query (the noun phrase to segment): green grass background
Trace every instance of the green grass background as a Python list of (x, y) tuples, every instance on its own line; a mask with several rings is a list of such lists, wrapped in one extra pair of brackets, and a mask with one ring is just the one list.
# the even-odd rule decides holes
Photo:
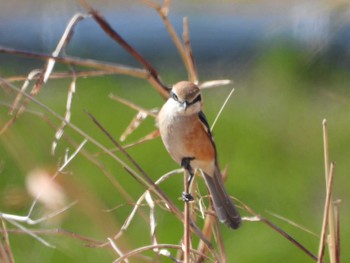
[[(221, 167), (228, 166), (229, 172), (227, 187), (229, 193), (243, 201), (286, 231), (317, 255), (319, 239), (273, 217), (269, 212), (276, 213), (300, 224), (319, 235), (321, 229), (325, 192), (322, 133), (322, 120), (327, 117), (329, 129), (329, 145), (330, 159), (336, 161), (333, 199), (340, 199), (342, 258), (343, 262), (350, 260), (350, 252), (346, 249), (349, 244), (349, 190), (350, 106), (349, 93), (350, 75), (346, 69), (329, 64), (323, 58), (311, 58), (304, 52), (287, 45), (279, 45), (269, 48), (265, 48), (243, 75), (233, 76), (228, 71), (219, 73), (203, 69), (199, 63), (200, 81), (221, 78), (231, 78), (235, 82), (230, 86), (203, 91), (206, 115), (211, 124), (225, 99), (234, 86), (235, 91), (213, 131), (218, 150)], [(66, 169), (67, 173), (60, 175), (58, 180), (63, 186), (70, 201), (78, 200), (77, 205), (62, 214), (61, 223), (49, 222), (27, 228), (46, 229), (60, 228), (86, 236), (102, 240), (114, 235), (132, 209), (99, 169), (79, 154)], [(0, 212), (23, 215), (28, 211), (32, 200), (25, 191), (25, 176), (34, 168), (45, 168), (53, 173), (61, 162), (66, 148), (74, 149), (63, 140), (59, 142), (56, 156), (49, 155), (54, 132), (43, 119), (25, 112), (8, 131), (0, 137)], [(72, 123), (108, 147), (114, 147), (83, 111), (87, 110), (95, 116), (111, 134), (118, 138), (134, 115), (134, 111), (108, 98), (108, 94), (114, 93), (145, 108), (161, 107), (163, 101), (147, 82), (123, 76), (106, 76), (95, 78), (78, 79), (72, 109)], [(239, 231), (233, 231), (221, 226), (229, 262), (313, 262), (307, 256), (278, 234), (259, 222), (245, 222)], [(46, 247), (26, 234), (10, 234), (11, 247), (17, 262), (52, 262), (111, 262), (118, 256), (110, 249), (85, 247), (84, 242), (62, 235), (49, 234), (42, 236), (57, 247), (53, 249)], [(178, 167), (167, 155), (159, 139), (134, 147), (128, 151), (148, 174), (155, 180), (168, 171)], [(38, 96), (39, 100), (63, 115), (69, 80), (50, 80)], [(162, 209), (156, 208), (158, 242), (163, 243), (178, 243), (182, 235), (182, 224)], [(118, 244), (123, 248), (130, 249), (151, 243), (148, 224), (138, 216)], [(145, 189), (109, 157), (100, 156), (106, 168), (136, 201)], [(181, 209), (182, 174), (170, 179), (160, 187)], [(156, 125), (150, 117), (125, 143), (132, 142), (152, 131)], [(176, 71), (162, 72), (162, 78), (169, 84), (186, 78), (185, 74)], [(9, 67), (0, 66), (0, 75), (4, 77), (18, 74), (20, 61)], [(0, 105), (0, 122), (1, 126), (9, 119), (7, 106)], [(55, 123), (60, 123), (38, 106), (30, 103), (27, 108), (44, 114)], [(11, 103), (14, 95), (1, 90), (1, 103)], [(83, 138), (67, 127), (65, 133), (80, 142)], [(98, 149), (89, 142), (85, 148), (94, 154)], [(34, 214), (39, 216), (42, 208), (39, 204)], [(105, 211), (121, 204), (126, 204), (110, 212)], [(149, 209), (143, 206), (143, 211), (147, 214)], [(161, 262), (172, 262), (163, 257)], [(7, 222), (7, 228), (14, 228)]]

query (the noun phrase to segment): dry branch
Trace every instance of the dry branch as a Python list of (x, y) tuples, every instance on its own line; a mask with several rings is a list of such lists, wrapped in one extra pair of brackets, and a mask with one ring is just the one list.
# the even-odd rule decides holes
[(103, 62), (90, 59), (84, 59), (75, 57), (67, 56), (57, 56), (57, 57), (50, 55), (41, 53), (33, 52), (4, 47), (0, 46), (0, 53), (16, 55), (31, 58), (38, 59), (42, 60), (53, 59), (58, 62), (62, 63), (91, 68), (99, 69), (108, 72), (116, 74), (121, 74), (130, 76), (134, 77), (148, 79), (149, 75), (147, 71), (143, 69), (128, 67), (124, 65), (113, 63)]
[[(331, 200), (332, 188), (333, 184), (334, 172), (334, 163), (331, 163), (330, 168), (329, 174), (327, 180), (328, 178), (327, 184), (325, 205), (324, 210), (323, 221), (321, 233), (319, 249), (318, 256), (318, 263), (322, 263), (323, 261), (324, 254), (327, 235), (327, 228), (329, 223), (330, 217), (331, 214), (329, 210), (332, 209)], [(330, 250), (334, 250), (332, 252), (330, 251), (330, 256), (334, 253), (335, 256), (335, 252), (336, 246), (335, 248), (335, 244), (332, 248), (330, 243), (329, 246), (329, 250)], [(332, 257), (330, 262), (335, 262), (337, 261), (332, 261)]]
[(169, 93), (168, 87), (162, 82), (158, 73), (154, 67), (135, 49), (126, 41), (122, 38), (120, 34), (115, 31), (105, 19), (95, 10), (84, 0), (80, 0), (80, 2), (84, 8), (86, 8), (104, 32), (120, 45), (122, 47), (140, 63), (149, 73), (149, 77), (148, 79), (152, 85), (153, 85), (163, 98), (167, 98)]

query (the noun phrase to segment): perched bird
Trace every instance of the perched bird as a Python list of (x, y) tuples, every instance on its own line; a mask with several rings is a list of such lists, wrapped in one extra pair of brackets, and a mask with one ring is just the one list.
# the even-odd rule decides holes
[[(175, 161), (189, 171), (190, 175), (189, 184), (193, 176), (193, 169), (199, 169), (201, 170), (210, 193), (218, 219), (223, 223), (236, 230), (240, 225), (241, 217), (230, 198), (225, 189), (221, 173), (218, 165), (216, 147), (213, 140), (210, 128), (202, 109), (201, 92), (197, 85), (187, 81), (181, 81), (174, 85), (170, 93), (170, 97), (159, 112), (158, 119), (158, 124), (162, 140), (168, 152)], [(184, 193), (183, 197), (185, 201), (189, 201), (193, 199), (189, 193)]]

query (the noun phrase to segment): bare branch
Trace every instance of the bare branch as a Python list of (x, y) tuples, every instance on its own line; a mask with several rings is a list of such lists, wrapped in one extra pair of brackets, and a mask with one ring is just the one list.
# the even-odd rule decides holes
[(119, 64), (98, 61), (90, 59), (82, 59), (80, 58), (67, 56), (63, 57), (58, 56), (56, 57), (50, 55), (39, 53), (31, 52), (10, 48), (0, 46), (0, 53), (11, 54), (32, 58), (40, 59), (42, 60), (53, 59), (58, 62), (62, 63), (86, 67), (94, 68), (117, 74), (128, 75), (134, 77), (147, 79), (149, 77), (149, 73), (143, 69), (129, 67)]
[(9, 238), (8, 233), (5, 222), (4, 221), (1, 217), (0, 219), (2, 224), (2, 240), (4, 243), (4, 248), (1, 242), (0, 243), (0, 260), (2, 259), (4, 262), (9, 263), (14, 263), (15, 262), (11, 248)]
[(316, 256), (290, 235), (274, 224), (266, 218), (263, 217), (254, 211), (253, 209), (236, 198), (234, 199), (241, 204), (245, 210), (253, 216), (252, 218), (243, 217), (242, 219), (245, 221), (250, 221), (255, 222), (259, 221), (264, 223), (265, 224), (284, 237), (294, 245), (297, 247), (312, 259), (316, 262), (317, 260), (317, 256)]
[(319, 235), (318, 235), (305, 227), (289, 219), (275, 213), (267, 211), (268, 213), (277, 218), (284, 221), (293, 226), (300, 229), (305, 232), (310, 234), (316, 237), (319, 237)]
[[(107, 239), (109, 243), (113, 249), (119, 256), (123, 257), (124, 255), (125, 254), (121, 252), (121, 251), (111, 238), (109, 238)], [(129, 263), (129, 262), (128, 258), (126, 258), (123, 260), (127, 263)]]
[[(330, 206), (331, 206), (328, 210), (328, 224), (329, 238), (327, 244), (328, 244), (329, 252), (330, 262), (335, 263), (336, 261), (336, 242), (337, 238), (336, 233), (336, 228), (334, 211), (332, 202), (330, 199)], [(329, 156), (328, 135), (327, 121), (325, 118), (322, 123), (323, 129), (324, 156), (325, 174), (326, 192), (329, 188), (328, 184), (330, 180), (330, 169)], [(321, 253), (321, 251), (318, 252)]]
[(189, 63), (190, 61), (187, 57), (187, 56), (184, 45), (176, 32), (174, 28), (168, 19), (168, 13), (170, 2), (170, 0), (166, 1), (164, 1), (164, 5), (160, 6), (156, 3), (150, 0), (142, 0), (140, 1), (147, 5), (158, 13), (162, 20), (170, 36), (178, 51), (190, 78), (191, 67)]
[(31, 236), (38, 241), (44, 245), (51, 248), (55, 248), (56, 247), (52, 245), (48, 242), (30, 230), (26, 228), (20, 224), (13, 220), (9, 220), (7, 219), (8, 222), (20, 229), (27, 234)]
[[(329, 176), (328, 178), (326, 196), (324, 207), (323, 223), (322, 225), (320, 242), (317, 263), (322, 263), (324, 255), (325, 247), (327, 232), (326, 230), (330, 219), (330, 211), (328, 210), (332, 209), (331, 202), (331, 198), (333, 182), (334, 174), (334, 163), (332, 162), (330, 166)], [(334, 249), (333, 254), (335, 250), (335, 246), (330, 248), (330, 249)], [(331, 260), (331, 262), (337, 262), (332, 260)], [(330, 253), (331, 255), (331, 251), (329, 251)]]
[[(151, 245), (138, 248), (125, 254), (121, 257), (114, 261), (114, 263), (118, 263), (126, 259), (144, 252), (150, 250), (159, 249), (170, 248), (180, 250), (183, 248), (179, 245), (167, 244), (159, 244), (157, 245)], [(208, 260), (211, 262), (218, 262), (213, 259), (210, 258), (205, 255), (202, 255)], [(190, 252), (197, 255), (201, 255), (198, 251), (191, 249)], [(168, 256), (168, 253), (163, 254), (167, 256)]]
[[(75, 77), (78, 78), (83, 77), (81, 78), (104, 76), (114, 74), (113, 72), (100, 70), (89, 70), (87, 71), (79, 71), (73, 72), (69, 71), (65, 72), (52, 72), (49, 77), (49, 79), (62, 79)], [(8, 77), (6, 81), (12, 82), (21, 81), (25, 81), (27, 78), (27, 76), (17, 76)], [(34, 79), (38, 79), (38, 77), (36, 76), (32, 78)]]
[(228, 85), (232, 83), (232, 81), (230, 80), (214, 80), (210, 81), (206, 81), (200, 84), (199, 87), (201, 89), (205, 89), (212, 88), (220, 86)]
[(185, 17), (183, 19), (183, 35), (184, 47), (186, 55), (186, 59), (188, 67), (188, 76), (190, 81), (196, 84), (198, 84), (198, 76), (195, 65), (193, 56), (192, 51), (190, 40), (189, 32), (188, 19), (189, 18)]
[(84, 0), (80, 0), (80, 2), (84, 8), (85, 7), (99, 25), (104, 32), (114, 40), (122, 47), (140, 63), (148, 71), (150, 75), (151, 83), (153, 85), (163, 98), (167, 98), (169, 93), (168, 87), (162, 82), (158, 73), (154, 67), (138, 52), (126, 41), (115, 31), (105, 19)]
[(137, 111), (144, 112), (151, 116), (155, 118), (157, 117), (157, 114), (156, 109), (148, 110), (145, 109), (129, 101), (118, 96), (113, 94), (109, 94), (109, 98), (110, 98), (123, 104)]
[(234, 89), (233, 87), (231, 91), (229, 94), (226, 98), (216, 117), (211, 127), (211, 130), (213, 130), (215, 125), (223, 110), (231, 97), (232, 93), (233, 95)]
[(30, 72), (26, 78), (25, 81), (22, 86), (21, 91), (22, 92), (18, 93), (14, 101), (10, 111), (10, 115), (12, 115), (17, 107), (23, 95), (23, 92), (25, 92), (31, 80), (35, 79), (36, 77), (39, 78), (41, 73), (41, 70), (35, 69)]
[(66, 110), (63, 123), (62, 121), (58, 129), (57, 129), (53, 143), (52, 142), (51, 154), (54, 155), (56, 147), (58, 143), (64, 132), (64, 128), (66, 127), (66, 122), (67, 124), (70, 120), (71, 114), (71, 107), (73, 96), (74, 92), (75, 94), (76, 86), (76, 79), (77, 79), (74, 75), (73, 78), (71, 82), (69, 87), (66, 105)]
[[(189, 201), (184, 201), (184, 234), (183, 241), (184, 263), (190, 263), (190, 256), (191, 242), (190, 227), (190, 223), (191, 219), (190, 216), (191, 212), (190, 203)], [(188, 182), (190, 175), (189, 176), (189, 171), (186, 169), (184, 169), (184, 191), (185, 193), (189, 193), (189, 186)]]

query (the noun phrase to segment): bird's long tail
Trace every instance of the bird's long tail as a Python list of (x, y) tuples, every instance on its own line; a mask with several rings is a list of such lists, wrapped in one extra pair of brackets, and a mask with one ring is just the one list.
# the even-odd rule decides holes
[(206, 184), (208, 188), (211, 195), (215, 210), (218, 218), (220, 222), (224, 223), (233, 229), (237, 229), (240, 225), (241, 219), (240, 215), (235, 206), (231, 200), (224, 187), (222, 176), (218, 168), (216, 168), (214, 176), (211, 176), (203, 172), (205, 178)]

